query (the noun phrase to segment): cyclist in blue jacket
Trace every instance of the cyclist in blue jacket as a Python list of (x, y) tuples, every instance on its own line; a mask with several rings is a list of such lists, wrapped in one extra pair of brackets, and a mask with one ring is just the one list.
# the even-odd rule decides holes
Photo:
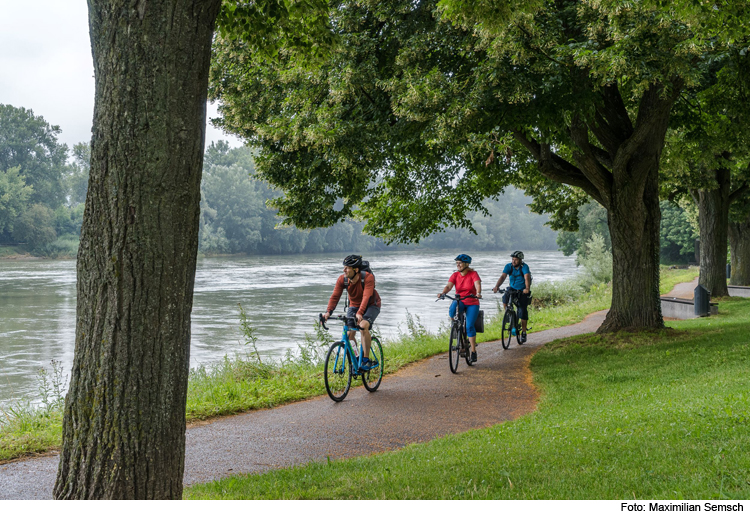
[(509, 290), (515, 290), (520, 291), (519, 299), (518, 316), (522, 326), (521, 342), (526, 342), (527, 336), (528, 307), (531, 281), (531, 275), (528, 265), (523, 262), (524, 256), (523, 252), (519, 251), (515, 251), (510, 255), (513, 260), (505, 266), (501, 275), (496, 285), (493, 290), (496, 294), (507, 277), (510, 276), (509, 286), (503, 296), (503, 304), (505, 310), (508, 305), (510, 294)]

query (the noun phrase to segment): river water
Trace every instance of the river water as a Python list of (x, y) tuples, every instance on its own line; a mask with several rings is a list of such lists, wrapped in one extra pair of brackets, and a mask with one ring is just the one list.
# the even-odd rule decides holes
[[(214, 363), (227, 355), (247, 352), (240, 343), (238, 302), (243, 305), (259, 339), (257, 345), (262, 355), (268, 358), (281, 358), (311, 331), (318, 313), (324, 311), (335, 282), (342, 269), (340, 254), (203, 258), (198, 261), (192, 322), (191, 366)], [(52, 360), (58, 360), (67, 373), (73, 361), (76, 299), (75, 261), (33, 260), (24, 261), (0, 260), (0, 405), (19, 397), (37, 398), (37, 374), (40, 368), (49, 368)], [(368, 254), (382, 300), (382, 311), (375, 325), (381, 335), (391, 339), (406, 330), (405, 319), (407, 310), (417, 317), (428, 330), (434, 331), (447, 320), (448, 301), (434, 302), (455, 267), (453, 252), (429, 250), (411, 250)], [(577, 274), (574, 256), (566, 257), (556, 251), (528, 251), (526, 258), (536, 282), (561, 280)], [(486, 317), (495, 313), (497, 296), (492, 295), (491, 289), (509, 259), (507, 251), (497, 252), (474, 252), (472, 266), (482, 277), (485, 296), (482, 305)], [(344, 300), (343, 296), (337, 311), (342, 311)], [(334, 326), (334, 335), (341, 328)]]

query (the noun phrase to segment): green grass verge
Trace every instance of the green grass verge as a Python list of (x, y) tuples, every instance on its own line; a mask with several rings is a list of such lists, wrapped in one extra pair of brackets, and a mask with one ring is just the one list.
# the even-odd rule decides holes
[[(191, 371), (188, 389), (186, 416), (190, 422), (257, 409), (268, 408), (318, 395), (325, 394), (320, 357), (312, 352), (304, 358), (275, 365), (259, 364), (245, 357), (228, 357), (219, 364)], [(37, 410), (38, 420), (34, 420), (34, 411), (27, 405), (16, 405), (5, 411), (7, 418), (0, 417), (0, 461), (58, 448), (60, 444), (61, 434), (60, 416), (46, 417), (43, 409)], [(416, 318), (408, 321), (409, 334), (384, 344), (386, 373), (392, 373), (413, 362), (445, 351), (447, 339), (446, 335), (435, 335), (425, 332)], [(611, 288), (607, 286), (596, 286), (574, 303), (532, 311), (530, 315), (532, 332), (580, 322), (589, 313), (608, 308), (611, 300)], [(697, 270), (673, 270), (663, 269), (661, 279), (664, 293), (672, 289), (676, 283), (692, 280), (696, 276)], [(497, 319), (486, 324), (484, 334), (479, 334), (479, 342), (500, 339), (500, 325)], [(27, 417), (17, 425), (12, 415), (22, 411)], [(309, 349), (316, 345), (313, 340), (304, 345)], [(485, 302), (500, 299), (486, 295)]]
[(750, 385), (746, 382), (750, 366), (750, 299), (724, 299), (719, 317), (673, 322), (663, 331), (602, 336), (590, 335), (556, 341), (535, 354), (531, 366), (542, 395), (538, 411), (514, 421), (406, 447), (401, 450), (374, 456), (311, 464), (262, 474), (230, 478), (189, 488), (184, 497), (194, 499), (437, 499), (462, 498), (513, 499), (750, 499), (750, 452), (746, 446), (750, 433)]
[(58, 410), (44, 411), (28, 405), (16, 405), (6, 409), (0, 409), (1, 417), (4, 423), (0, 429), (0, 461), (9, 460), (28, 454), (44, 452), (59, 446), (62, 435), (62, 413)]

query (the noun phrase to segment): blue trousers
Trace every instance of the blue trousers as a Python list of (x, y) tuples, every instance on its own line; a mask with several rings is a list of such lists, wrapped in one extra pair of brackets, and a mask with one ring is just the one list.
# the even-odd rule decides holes
[[(460, 304), (460, 310), (466, 312), (466, 329), (468, 337), (475, 337), (476, 335), (475, 323), (480, 309), (479, 305), (465, 305), (462, 301)], [(449, 309), (449, 316), (454, 317), (456, 313), (457, 302), (453, 301)]]

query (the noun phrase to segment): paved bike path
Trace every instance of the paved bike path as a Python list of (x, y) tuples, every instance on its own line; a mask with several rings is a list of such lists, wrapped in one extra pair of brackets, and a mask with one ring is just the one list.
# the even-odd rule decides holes
[[(343, 403), (334, 403), (326, 395), (266, 410), (254, 411), (201, 423), (187, 428), (185, 486), (215, 480), (237, 473), (256, 473), (330, 458), (342, 458), (383, 452), (454, 433), (487, 426), (513, 419), (534, 411), (538, 397), (528, 365), (533, 352), (552, 340), (596, 331), (607, 311), (591, 314), (579, 324), (529, 334), (529, 341), (520, 347), (514, 339), (509, 350), (503, 350), (500, 341), (478, 344), (478, 364), (469, 368), (462, 358), (457, 375), (450, 374), (446, 352), (420, 361), (384, 378), (378, 391), (370, 394), (362, 387), (353, 388)], [(59, 458), (56, 454), (0, 465), (0, 499), (51, 499)]]

